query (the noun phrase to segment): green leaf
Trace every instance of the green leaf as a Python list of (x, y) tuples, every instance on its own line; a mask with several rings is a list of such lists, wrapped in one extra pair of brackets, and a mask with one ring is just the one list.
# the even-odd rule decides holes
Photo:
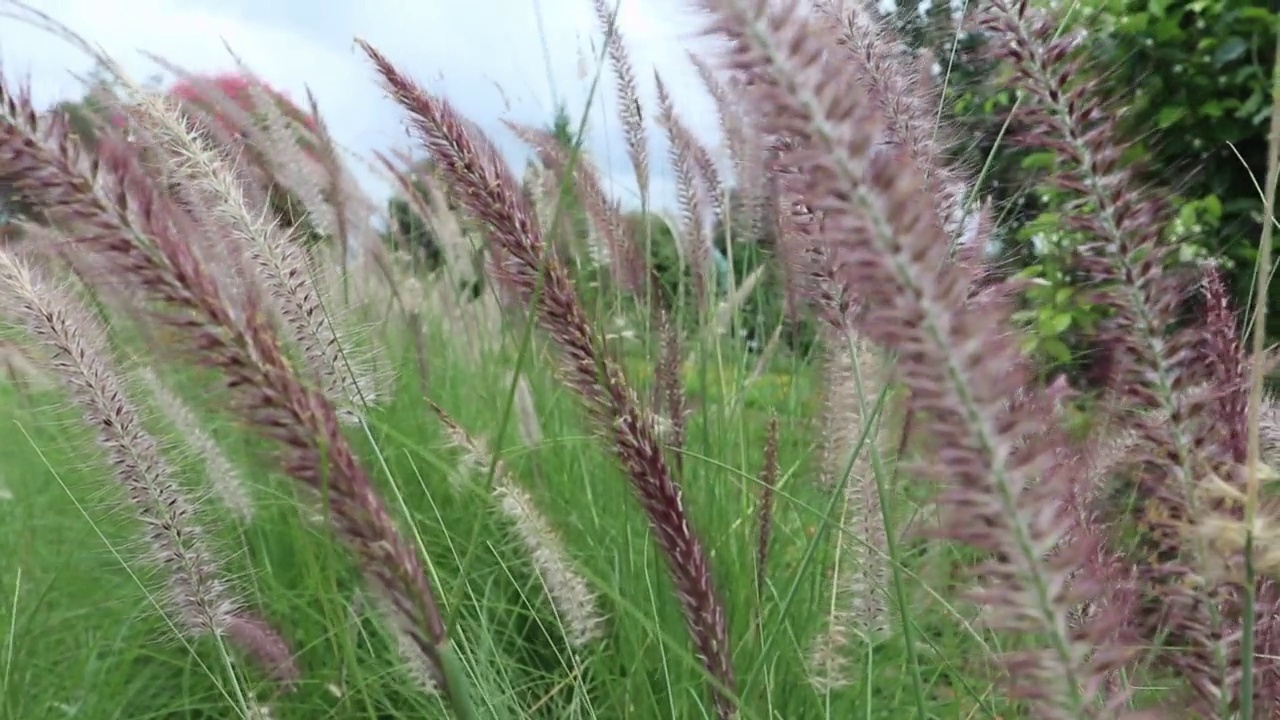
[(1049, 335), (1060, 335), (1068, 329), (1072, 323), (1072, 316), (1067, 313), (1059, 313), (1049, 317), (1049, 321), (1046, 328)]
[[(1263, 104), (1264, 100), (1264, 94), (1260, 88), (1255, 90), (1245, 102), (1241, 104), (1234, 114), (1238, 118), (1248, 118), (1256, 114)], [(1270, 107), (1266, 107), (1267, 113), (1265, 114), (1269, 117), (1270, 111)]]
[(1026, 156), (1020, 163), (1021, 168), (1026, 169), (1036, 169), (1049, 170), (1054, 168), (1057, 161), (1057, 154), (1053, 152), (1037, 152)]
[(1248, 49), (1248, 43), (1242, 38), (1238, 36), (1231, 36), (1221, 43), (1213, 54), (1213, 63), (1215, 67), (1220, 68), (1229, 63), (1240, 58)]
[(1053, 359), (1066, 364), (1072, 360), (1072, 354), (1069, 348), (1062, 341), (1057, 338), (1044, 338), (1039, 344), (1040, 348)]
[(1155, 39), (1157, 43), (1168, 43), (1182, 37), (1186, 34), (1180, 26), (1180, 20), (1177, 18), (1165, 18), (1156, 25), (1155, 32)]
[(1188, 113), (1186, 108), (1182, 106), (1166, 106), (1161, 108), (1157, 116), (1157, 124), (1162, 129), (1167, 128), (1183, 119)]

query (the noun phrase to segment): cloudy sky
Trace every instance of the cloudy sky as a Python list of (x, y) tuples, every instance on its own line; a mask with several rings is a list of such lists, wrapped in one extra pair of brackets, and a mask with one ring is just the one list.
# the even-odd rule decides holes
[[(363, 37), (426, 87), (447, 96), (465, 114), (491, 133), (520, 171), (526, 156), (523, 146), (501, 126), (501, 119), (543, 125), (550, 121), (558, 97), (578, 119), (585, 108), (602, 41), (590, 0), (366, 0), (328, 3), (311, 0), (28, 0), (29, 5), (48, 13), (115, 57), (135, 79), (144, 80), (158, 69), (138, 51), (154, 53), (190, 70), (203, 72), (234, 69), (224, 42), (262, 77), (296, 101), (305, 101), (305, 87), (312, 88), (336, 140), (357, 153), (410, 147), (399, 110), (381, 93), (369, 66), (351, 40)], [(687, 58), (688, 50), (706, 46), (697, 36), (703, 22), (689, 10), (687, 0), (621, 0), (618, 25), (634, 61), (646, 102), (653, 108), (653, 70), (660, 71), (687, 123), (714, 144), (717, 125), (711, 103)], [(9, 80), (29, 78), (39, 105), (81, 95), (82, 88), (74, 75), (87, 73), (92, 62), (65, 42), (12, 19), (0, 18), (0, 66)], [(636, 194), (614, 110), (612, 79), (606, 67), (589, 122), (588, 151), (627, 205)], [(670, 207), (675, 198), (669, 169), (659, 160), (653, 172), (655, 199)], [(370, 169), (353, 160), (352, 168), (371, 192), (384, 195), (386, 187)], [(665, 159), (665, 146), (651, 129), (651, 152), (657, 160)]]

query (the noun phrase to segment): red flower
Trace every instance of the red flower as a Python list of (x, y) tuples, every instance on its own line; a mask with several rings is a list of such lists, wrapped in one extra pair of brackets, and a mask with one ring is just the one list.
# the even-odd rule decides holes
[(235, 123), (221, 116), (215, 103), (217, 99), (209, 97), (214, 90), (224, 95), (246, 112), (255, 117), (260, 115), (252, 89), (256, 86), (275, 103), (277, 109), (287, 118), (306, 130), (299, 139), (299, 145), (312, 157), (317, 157), (317, 146), (306, 135), (319, 131), (316, 119), (293, 103), (283, 94), (250, 75), (235, 73), (224, 73), (180, 80), (170, 87), (168, 94), (184, 102), (201, 107), (222, 127), (233, 132), (237, 130)]
[(247, 112), (255, 112), (255, 104), (251, 89), (256, 85), (273, 100), (282, 113), (309, 130), (316, 130), (315, 119), (303, 111), (285, 96), (254, 77), (235, 73), (225, 73), (188, 80), (180, 80), (170, 88), (169, 94), (182, 100), (208, 106), (207, 89), (210, 85), (225, 95)]

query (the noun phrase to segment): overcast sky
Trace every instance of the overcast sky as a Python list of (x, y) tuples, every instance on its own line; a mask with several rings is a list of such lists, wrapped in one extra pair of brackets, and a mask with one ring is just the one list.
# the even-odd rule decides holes
[[(337, 141), (358, 153), (410, 147), (399, 110), (382, 93), (368, 63), (351, 42), (354, 37), (363, 37), (430, 90), (446, 95), (461, 111), (491, 133), (520, 173), (527, 152), (499, 123), (503, 119), (545, 126), (553, 115), (556, 97), (565, 101), (577, 120), (585, 107), (602, 40), (590, 0), (370, 0), (335, 2), (306, 0), (29, 0), (29, 4), (51, 15), (105, 49), (139, 81), (158, 71), (138, 50), (152, 52), (193, 71), (208, 72), (234, 69), (224, 41), (258, 74), (301, 105), (310, 86)], [(652, 115), (654, 68), (661, 72), (686, 122), (712, 144), (718, 136), (714, 109), (686, 55), (701, 45), (696, 33), (704, 25), (683, 0), (621, 0), (619, 23)], [(83, 94), (74, 74), (84, 74), (92, 65), (84, 55), (62, 41), (14, 20), (0, 18), (0, 65), (9, 81), (30, 77), (36, 102), (42, 105)], [(636, 192), (614, 111), (612, 79), (606, 67), (590, 121), (588, 151), (623, 202), (632, 205)], [(661, 137), (650, 129), (655, 201), (671, 206), (675, 197)], [(386, 193), (373, 172), (355, 161), (351, 166), (372, 193)]]

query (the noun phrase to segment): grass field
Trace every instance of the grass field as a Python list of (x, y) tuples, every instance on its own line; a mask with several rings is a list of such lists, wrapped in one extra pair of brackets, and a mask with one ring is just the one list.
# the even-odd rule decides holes
[[(442, 342), (430, 355), (432, 397), (465, 427), (502, 451), (503, 461), (545, 515), (593, 592), (606, 634), (586, 647), (572, 648), (512, 522), (497, 509), (486, 468), (462, 469), (439, 420), (425, 405), (415, 357), (398, 365), (395, 400), (371, 412), (360, 452), (424, 549), (484, 717), (642, 718), (703, 716), (703, 674), (682, 639), (682, 620), (625, 479), (570, 398), (545, 371), (545, 357), (532, 357), (529, 375), (542, 438), (534, 445), (522, 444), (500, 349), (489, 368), (464, 363)], [(901, 717), (925, 701), (935, 717), (989, 716), (993, 701), (963, 659), (984, 641), (958, 624), (916, 576), (920, 562), (905, 562), (903, 582), (913, 643), (909, 653), (899, 629), (868, 645), (849, 637), (851, 688), (826, 695), (810, 686), (812, 643), (848, 610), (832, 597), (833, 573), (861, 574), (849, 561), (833, 564), (841, 506), (815, 480), (816, 415), (812, 368), (799, 365), (755, 380), (768, 389), (743, 388), (745, 356), (729, 346), (698, 355), (717, 359), (685, 367), (708, 380), (688, 429), (684, 488), (693, 523), (708, 545), (728, 615), (744, 692), (761, 698), (759, 711), (775, 717)], [(162, 579), (142, 564), (136, 521), (123, 512), (83, 422), (56, 392), (19, 393), (3, 389), (5, 499), (0, 505), (0, 572), (8, 622), (3, 631), (3, 711), (9, 718), (234, 718), (266, 690), (219, 643), (182, 637), (160, 614)], [(152, 417), (190, 492), (203, 496), (198, 514), (239, 593), (296, 644), (304, 674), (298, 692), (270, 703), (273, 718), (404, 718), (442, 715), (438, 702), (416, 690), (413, 674), (398, 663), (393, 640), (368, 619), (370, 608), (350, 560), (300, 506), (289, 482), (276, 477), (259, 444), (205, 406), (198, 414), (250, 489), (253, 518), (240, 519), (209, 489), (201, 457), (163, 417)], [(764, 602), (756, 600), (758, 480), (770, 411), (778, 414), (780, 471)], [(899, 522), (914, 509), (905, 502), (889, 509)], [(185, 396), (199, 398), (199, 386), (188, 377)]]
[[(0, 173), (20, 211), (0, 262), (0, 720), (406, 719), (1089, 720), (1162, 717), (1243, 720), (1280, 716), (1280, 509), (1266, 482), (1280, 462), (1280, 404), (1264, 395), (1262, 377), (1280, 356), (1261, 336), (1265, 310), (1249, 338), (1218, 268), (1188, 260), (1166, 238), (1178, 207), (1123, 158), (1128, 143), (1094, 83), (1078, 82), (1080, 35), (1060, 34), (1049, 8), (989, 0), (982, 20), (1035, 129), (1016, 141), (1056, 158), (1046, 179), (1065, 193), (1063, 227), (1081, 235), (1080, 283), (1104, 301), (1088, 378), (1070, 379), (1026, 352), (1037, 328), (1019, 322), (1023, 285), (989, 258), (997, 218), (930, 137), (939, 90), (866, 6), (847, 5), (842, 21), (785, 4), (705, 0), (727, 47), (702, 79), (716, 102), (735, 176), (724, 180), (659, 83), (656, 128), (666, 135), (681, 202), (679, 217), (623, 212), (566, 128), (509, 127), (535, 155), (522, 181), (481, 129), (361, 40), (359, 47), (429, 158), (379, 158), (419, 230), (364, 225), (377, 207), (354, 186), (324, 125), (249, 76), (185, 79), (165, 94), (142, 88), (79, 37), (112, 80), (73, 133), (70, 115), (31, 108), (29, 94), (0, 78)], [(642, 187), (651, 161), (634, 73), (604, 0), (596, 4), (625, 140)], [(717, 271), (713, 227), (761, 263), (754, 271)], [(1267, 215), (1280, 165), (1280, 112), (1274, 118)], [(750, 231), (736, 236), (734, 191)], [(69, 36), (37, 12), (30, 24)], [(654, 227), (669, 229), (660, 262)], [(1258, 270), (1269, 274), (1270, 234)]]

